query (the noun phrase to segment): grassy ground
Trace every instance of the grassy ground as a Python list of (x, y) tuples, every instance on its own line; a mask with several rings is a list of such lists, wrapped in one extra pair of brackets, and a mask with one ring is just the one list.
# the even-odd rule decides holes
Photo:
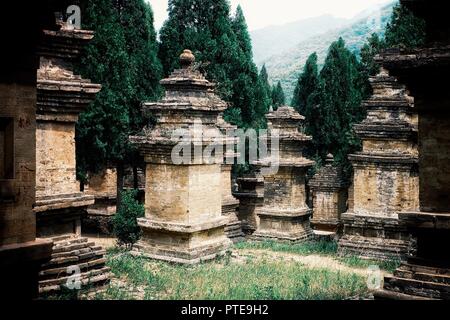
[(265, 242), (244, 242), (240, 243), (235, 246), (238, 249), (245, 249), (268, 250), (278, 252), (283, 252), (302, 255), (317, 254), (327, 256), (331, 256), (346, 265), (359, 268), (368, 268), (369, 266), (376, 265), (381, 269), (391, 273), (400, 266), (400, 260), (379, 261), (367, 259), (362, 259), (356, 256), (349, 254), (345, 254), (337, 255), (337, 243), (333, 241), (312, 241), (294, 245), (285, 243), (279, 243), (271, 241), (267, 241)]
[[(107, 257), (114, 278), (106, 291), (90, 297), (92, 299), (130, 300), (179, 299), (209, 300), (213, 299), (224, 300), (282, 299), (305, 300), (334, 299), (338, 300), (359, 297), (367, 297), (369, 293), (366, 282), (367, 277), (364, 268), (377, 263), (382, 269), (391, 269), (398, 265), (394, 262), (384, 263), (362, 260), (352, 256), (338, 257), (336, 244), (332, 242), (310, 242), (294, 245), (271, 242), (253, 243), (246, 242), (235, 245), (232, 252), (221, 258), (195, 266), (181, 266), (132, 256), (129, 252), (115, 248), (108, 250)], [(340, 270), (330, 267), (322, 267), (312, 266), (301, 262), (308, 257), (333, 261), (341, 266), (348, 266)], [(71, 298), (61, 295), (53, 298), (66, 299)]]

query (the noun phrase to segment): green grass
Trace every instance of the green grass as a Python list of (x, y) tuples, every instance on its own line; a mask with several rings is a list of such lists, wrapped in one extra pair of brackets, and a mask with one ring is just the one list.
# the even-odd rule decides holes
[(329, 256), (335, 258), (344, 264), (350, 267), (361, 268), (367, 268), (376, 264), (381, 269), (393, 273), (401, 264), (400, 260), (392, 260), (382, 261), (358, 258), (358, 256), (347, 254), (339, 256), (337, 254), (337, 243), (334, 241), (311, 241), (297, 244), (281, 243), (272, 241), (258, 242), (243, 242), (235, 245), (236, 250), (237, 249), (270, 250), (270, 251), (290, 253), (294, 254), (305, 255), (315, 254)]
[[(134, 256), (124, 249), (113, 248), (107, 251), (107, 263), (116, 278), (105, 292), (100, 293), (90, 298), (97, 299), (124, 300), (139, 299), (153, 300), (158, 299), (230, 300), (278, 299), (289, 300), (338, 300), (353, 297), (366, 297), (368, 293), (366, 278), (358, 273), (336, 271), (331, 269), (306, 267), (298, 261), (261, 255), (257, 257), (242, 255), (236, 260), (229, 254), (214, 261), (193, 266), (176, 265)], [(234, 250), (256, 250), (289, 253), (295, 255), (306, 255), (315, 254), (333, 258), (348, 266), (355, 268), (366, 268), (375, 265), (392, 273), (398, 266), (400, 261), (383, 261), (366, 260), (350, 255), (337, 255), (337, 243), (328, 241), (308, 242), (297, 244), (269, 242), (248, 242), (236, 244)], [(63, 294), (52, 299), (73, 299), (74, 297)]]
[(380, 261), (376, 260), (364, 259), (358, 257), (354, 255), (343, 255), (339, 257), (338, 256), (338, 260), (347, 265), (351, 267), (363, 268), (367, 268), (374, 265), (378, 266), (379, 268), (388, 272), (392, 273), (400, 266), (401, 262), (400, 260), (392, 260)]
[(273, 241), (265, 241), (263, 242), (242, 242), (235, 245), (236, 250), (237, 249), (269, 250), (279, 252), (283, 252), (296, 254), (303, 255), (315, 254), (328, 255), (336, 254), (337, 250), (337, 243), (333, 241), (310, 241), (298, 244), (280, 243)]
[[(182, 299), (208, 300), (215, 299), (222, 300), (241, 299), (245, 300), (264, 299), (309, 300), (340, 299), (356, 296), (362, 296), (367, 294), (367, 286), (364, 278), (355, 274), (338, 272), (324, 269), (308, 269), (299, 263), (282, 261), (255, 260), (238, 263), (230, 263), (230, 258), (226, 257), (215, 261), (194, 266), (182, 266), (148, 260), (133, 256), (127, 253), (116, 253), (108, 255), (108, 263), (116, 277), (127, 280), (131, 286), (144, 288), (145, 292), (144, 299)], [(96, 298), (107, 299), (129, 298), (129, 294), (122, 292), (126, 289), (115, 288)]]

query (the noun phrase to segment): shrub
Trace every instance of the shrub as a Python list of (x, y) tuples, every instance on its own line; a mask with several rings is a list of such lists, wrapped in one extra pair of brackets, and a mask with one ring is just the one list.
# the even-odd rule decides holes
[(125, 245), (128, 249), (132, 248), (133, 244), (137, 242), (141, 235), (141, 230), (137, 223), (137, 218), (144, 216), (144, 206), (136, 200), (137, 193), (136, 189), (131, 191), (127, 191), (122, 193), (122, 198), (120, 207), (118, 209), (116, 214), (113, 219), (113, 231), (118, 240), (118, 245)]

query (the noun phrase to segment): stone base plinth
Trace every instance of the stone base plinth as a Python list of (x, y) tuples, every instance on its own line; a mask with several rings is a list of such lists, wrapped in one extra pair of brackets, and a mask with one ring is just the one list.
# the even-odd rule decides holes
[(110, 196), (107, 195), (103, 196), (95, 196), (95, 203), (87, 208), (87, 214), (82, 220), (82, 228), (83, 232), (92, 234), (109, 235), (113, 235), (113, 225), (112, 221), (114, 216), (116, 212), (116, 202), (117, 200), (115, 196)]
[(313, 230), (313, 239), (317, 241), (336, 241), (336, 240), (338, 236), (336, 233), (336, 232), (325, 231), (319, 230)]
[(88, 209), (87, 214), (82, 220), (82, 229), (84, 233), (91, 234), (108, 235), (113, 235), (113, 220), (114, 214), (107, 213), (102, 210), (94, 209)]
[(338, 243), (338, 250), (340, 254), (352, 254), (362, 258), (382, 260), (387, 260), (396, 259), (405, 260), (410, 243), (410, 236), (406, 229), (406, 227), (400, 224), (398, 219), (394, 217), (380, 217), (366, 216), (349, 213), (342, 214), (341, 220), (343, 225), (343, 234)]
[[(73, 284), (75, 279), (81, 281), (81, 289), (100, 289), (109, 283), (111, 275), (110, 268), (105, 266), (106, 260), (104, 256), (106, 252), (101, 246), (97, 246), (94, 242), (90, 242), (88, 239), (72, 235), (67, 235), (52, 238), (53, 244), (51, 260), (43, 265), (39, 273), (39, 290), (40, 294), (60, 291), (68, 284)], [(76, 269), (80, 271), (79, 278), (75, 276)]]
[(268, 240), (292, 242), (302, 242), (310, 239), (312, 235), (312, 231), (309, 220), (311, 215), (311, 209), (297, 210), (287, 210), (283, 211), (279, 210), (270, 210), (265, 208), (258, 210), (258, 216), (260, 220), (259, 226), (256, 232), (252, 235), (251, 239), (257, 241), (264, 241)]
[(338, 233), (339, 230), (341, 225), (340, 226), (340, 221), (336, 219), (313, 219), (315, 218), (311, 219), (311, 226), (312, 226), (314, 230)]
[(446, 249), (445, 244), (449, 243), (450, 239), (450, 213), (446, 212), (437, 213), (421, 212), (403, 212), (399, 214), (399, 220), (405, 225), (412, 234), (414, 239), (407, 262), (403, 263), (394, 273), (393, 276), (386, 276), (384, 280), (384, 286), (382, 290), (375, 293), (375, 298), (380, 299), (439, 299), (450, 300), (450, 251)]
[(242, 230), (242, 225), (240, 221), (237, 216), (237, 212), (239, 204), (238, 200), (234, 198), (230, 198), (222, 202), (222, 215), (228, 218), (228, 222), (225, 228), (225, 233), (229, 239), (236, 243), (245, 240), (245, 236)]
[(61, 235), (72, 234), (81, 235), (81, 220), (86, 214), (86, 208), (94, 203), (94, 197), (80, 193), (75, 194), (50, 196), (42, 197), (37, 197), (34, 211), (36, 214), (37, 236), (41, 238), (48, 238)]
[(194, 223), (188, 224), (165, 222), (153, 221), (146, 218), (138, 219), (138, 224), (142, 228), (143, 234), (141, 239), (134, 247), (134, 254), (153, 259), (182, 264), (194, 264), (213, 259), (224, 254), (231, 244), (231, 240), (226, 237), (224, 229), (228, 221), (227, 217), (221, 217), (202, 223)]

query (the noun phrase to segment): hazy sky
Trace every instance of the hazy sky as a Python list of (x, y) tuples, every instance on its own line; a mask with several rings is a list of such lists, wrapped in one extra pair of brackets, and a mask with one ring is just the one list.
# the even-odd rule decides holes
[[(351, 18), (360, 12), (373, 5), (389, 2), (393, 0), (230, 0), (233, 12), (238, 4), (241, 4), (250, 30), (259, 29), (271, 25), (277, 25), (326, 14), (331, 14), (337, 17)], [(168, 0), (148, 0), (152, 6), (155, 17), (155, 27), (159, 29), (167, 17), (167, 6)]]

